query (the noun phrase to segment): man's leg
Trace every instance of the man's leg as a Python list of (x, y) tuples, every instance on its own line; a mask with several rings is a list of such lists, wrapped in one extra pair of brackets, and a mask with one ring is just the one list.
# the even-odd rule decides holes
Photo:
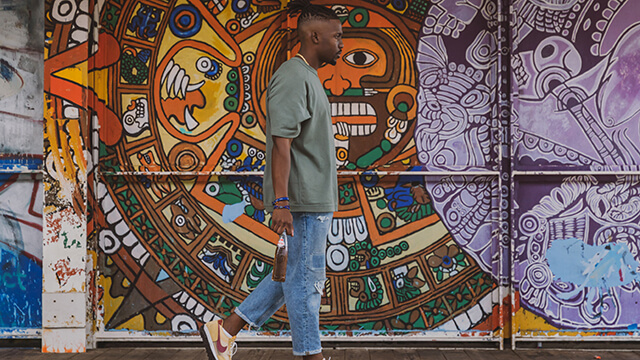
[(303, 220), (296, 227), (296, 238), (290, 242), (289, 259), (296, 258), (297, 262), (287, 269), (287, 281), (284, 285), (284, 292), (291, 329), (293, 348), (294, 356), (301, 356), (305, 359), (322, 359), (322, 350), (319, 329), (319, 314), (321, 298), (326, 280), (325, 260), (326, 242), (327, 235), (331, 225), (332, 213), (303, 213)]
[(239, 332), (247, 323), (246, 321), (239, 316), (234, 312), (228, 317), (223, 321), (223, 327), (232, 337), (236, 336)]
[[(247, 324), (254, 328), (258, 328), (274, 314), (285, 302), (283, 286), (291, 280), (294, 276), (290, 274), (291, 269), (297, 269), (299, 260), (290, 254), (297, 252), (296, 247), (297, 242), (295, 237), (289, 237), (289, 252), (286, 280), (285, 284), (271, 280), (271, 273), (267, 275), (246, 299), (235, 309), (233, 314), (223, 321), (217, 320), (206, 324), (202, 329), (201, 333), (211, 359), (226, 360), (231, 357), (226, 354), (232, 346), (238, 332)], [(301, 227), (301, 213), (293, 213), (293, 225), (296, 230)], [(223, 343), (218, 345), (218, 339), (229, 342), (230, 347)], [(221, 353), (224, 349), (226, 352)], [(222, 330), (226, 331), (226, 335)]]
[(201, 330), (201, 334), (210, 359), (213, 360), (230, 360), (235, 351), (235, 336), (247, 323), (251, 326), (256, 328), (260, 326), (276, 312), (284, 303), (284, 297), (282, 289), (282, 283), (275, 282), (271, 280), (271, 276), (269, 273), (260, 283), (256, 288), (226, 320), (215, 320), (205, 324)]

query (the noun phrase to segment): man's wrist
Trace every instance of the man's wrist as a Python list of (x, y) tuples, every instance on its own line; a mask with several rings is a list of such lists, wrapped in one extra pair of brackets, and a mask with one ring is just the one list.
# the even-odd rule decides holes
[(289, 202), (289, 197), (287, 196), (283, 196), (281, 197), (276, 197), (276, 198), (272, 203), (273, 206), (280, 205), (286, 205), (284, 204), (285, 202), (287, 206)]

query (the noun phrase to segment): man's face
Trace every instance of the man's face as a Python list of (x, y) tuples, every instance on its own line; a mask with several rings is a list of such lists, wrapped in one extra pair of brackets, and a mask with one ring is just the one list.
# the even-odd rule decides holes
[(341, 53), (343, 47), (342, 36), (342, 25), (340, 20), (330, 20), (328, 21), (321, 21), (318, 27), (318, 35), (319, 59), (324, 63), (328, 63), (334, 66)]

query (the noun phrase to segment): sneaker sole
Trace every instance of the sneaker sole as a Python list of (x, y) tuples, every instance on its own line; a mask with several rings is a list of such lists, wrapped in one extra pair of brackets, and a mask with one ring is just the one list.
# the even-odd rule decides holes
[(209, 358), (209, 360), (219, 360), (215, 354), (212, 350), (212, 346), (215, 346), (210, 337), (210, 334), (206, 331), (206, 327), (204, 324), (200, 329), (200, 334), (203, 341), (204, 342), (206, 351)]

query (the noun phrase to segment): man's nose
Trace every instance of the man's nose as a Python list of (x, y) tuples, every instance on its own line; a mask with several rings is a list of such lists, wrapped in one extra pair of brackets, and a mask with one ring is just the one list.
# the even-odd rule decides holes
[(345, 79), (338, 73), (333, 73), (328, 79), (324, 81), (323, 85), (324, 85), (325, 89), (329, 90), (332, 95), (337, 96), (341, 96), (344, 92), (346, 90), (350, 88), (351, 84), (350, 80)]

